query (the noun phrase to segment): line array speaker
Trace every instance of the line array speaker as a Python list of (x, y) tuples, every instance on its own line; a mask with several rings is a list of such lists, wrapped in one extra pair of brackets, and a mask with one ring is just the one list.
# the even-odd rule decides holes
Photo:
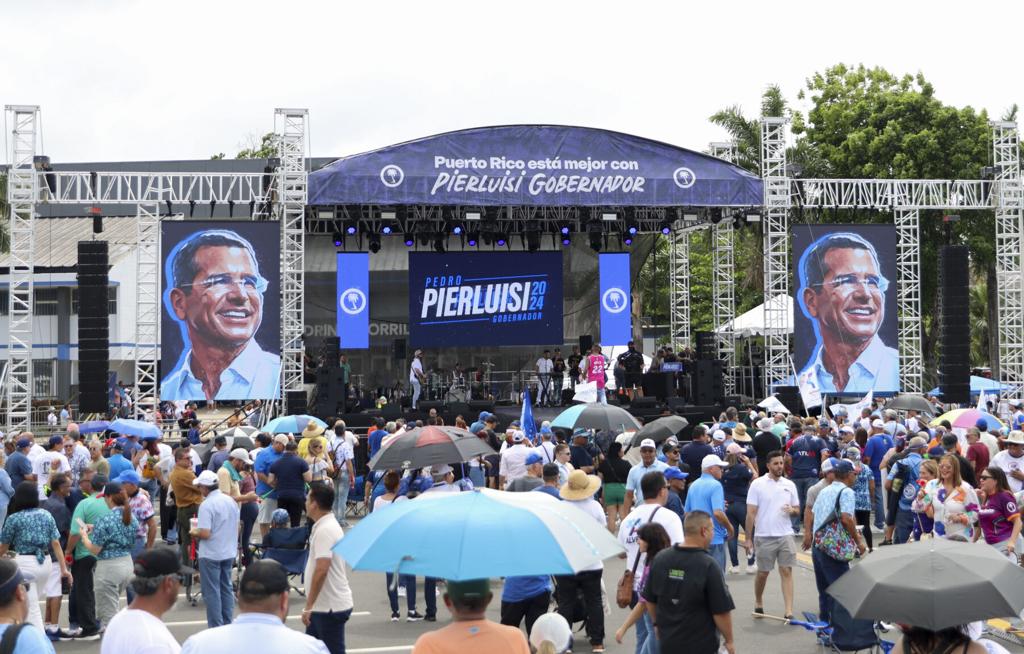
[(109, 346), (108, 278), (109, 262), (107, 241), (79, 241), (78, 246), (78, 306), (79, 385), (80, 389), (79, 410), (83, 413), (106, 413), (109, 405), (108, 396)]
[(940, 353), (938, 369), (940, 390), (944, 402), (965, 404), (970, 402), (970, 331), (969, 308), (969, 250), (967, 246), (945, 246), (940, 249), (938, 278), (940, 290), (939, 325), (939, 339)]

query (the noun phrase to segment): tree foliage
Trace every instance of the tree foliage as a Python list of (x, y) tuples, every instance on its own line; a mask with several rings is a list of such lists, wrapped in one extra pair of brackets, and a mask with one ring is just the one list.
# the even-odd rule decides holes
[[(273, 132), (268, 132), (258, 140), (251, 133), (247, 138), (247, 142), (239, 144), (240, 149), (234, 158), (237, 159), (265, 159), (277, 156), (277, 135)], [(226, 155), (222, 152), (211, 156), (213, 160), (225, 159)]]

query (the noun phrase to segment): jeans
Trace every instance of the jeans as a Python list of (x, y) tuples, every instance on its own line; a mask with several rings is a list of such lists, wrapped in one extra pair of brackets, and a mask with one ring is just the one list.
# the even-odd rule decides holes
[(413, 380), (409, 383), (411, 383), (413, 391), (413, 395), (412, 399), (411, 408), (414, 409), (416, 408), (419, 398), (421, 394), (421, 385), (419, 380)]
[(587, 617), (586, 630), (590, 644), (603, 644), (605, 633), (601, 586), (603, 570), (582, 571), (574, 575), (556, 576), (556, 594), (557, 612), (572, 624), (574, 610), (577, 599), (577, 590), (582, 591), (586, 606)]
[(335, 488), (335, 497), (332, 509), (335, 516), (339, 523), (343, 526), (347, 526), (346, 514), (347, 510), (347, 503), (351, 481), (348, 474), (347, 466), (343, 465), (338, 477), (334, 482)]
[(468, 475), (474, 486), (474, 488), (481, 488), (486, 487), (485, 475), (482, 467), (469, 466), (468, 471)]
[(191, 567), (191, 560), (190, 547), (192, 539), (190, 533), (190, 522), (191, 518), (196, 517), (198, 512), (198, 505), (184, 507), (178, 507), (176, 513), (176, 524), (178, 527), (178, 541), (182, 561), (185, 566)]
[(534, 622), (542, 615), (548, 612), (551, 594), (549, 590), (538, 595), (516, 602), (501, 602), (501, 624), (519, 628), (521, 622), (525, 619), (526, 633), (529, 638)]
[(28, 614), (25, 622), (35, 625), (42, 632), (44, 628), (42, 616), (39, 606), (39, 600), (44, 599), (44, 590), (50, 574), (51, 562), (48, 555), (40, 564), (35, 555), (19, 554), (14, 558), (17, 565), (26, 582), (30, 583), (28, 594)]
[(295, 528), (300, 526), (302, 514), (304, 509), (305, 502), (304, 498), (284, 498), (278, 497), (278, 508), (284, 509), (288, 512), (290, 520), (290, 527)]
[(915, 515), (911, 510), (907, 509), (899, 508), (896, 515), (896, 521), (893, 542), (896, 544), (907, 543), (914, 528)]
[(724, 573), (726, 569), (726, 547), (724, 542), (719, 544), (713, 544), (709, 546), (708, 551), (718, 564), (723, 572)]
[(551, 403), (551, 377), (549, 373), (538, 373), (539, 388), (540, 388), (537, 399), (538, 404)]
[(99, 622), (105, 627), (119, 610), (119, 595), (124, 592), (133, 573), (133, 564), (130, 556), (119, 556), (114, 558), (97, 561), (94, 578), (94, 586), (96, 601), (96, 609)]
[(257, 502), (247, 502), (240, 505), (240, 518), (242, 526), (241, 534), (242, 562), (243, 566), (248, 566), (252, 561), (252, 554), (250, 545), (253, 529), (258, 516), (259, 506)]
[(70, 620), (76, 624), (86, 633), (95, 633), (99, 628), (96, 616), (96, 612), (94, 588), (94, 572), (97, 561), (93, 556), (73, 560), (71, 568), (74, 581), (71, 587), (71, 594), (69, 598), (69, 604)]
[(416, 611), (416, 576), (400, 574), (398, 584), (394, 585), (394, 573), (386, 573), (387, 592), (392, 613), (399, 614), (398, 592), (397, 591), (398, 585), (406, 588), (406, 595), (407, 611), (411, 613)]
[(819, 480), (814, 477), (808, 477), (806, 478), (795, 478), (791, 479), (796, 487), (800, 504), (800, 515), (792, 517), (792, 525), (795, 533), (799, 533), (801, 527), (806, 506), (806, 502), (807, 490)]
[(885, 528), (885, 490), (883, 485), (877, 478), (875, 484), (876, 485), (874, 501), (874, 505), (875, 517), (874, 522), (877, 529), (881, 530)]
[[(648, 621), (641, 619), (635, 623), (635, 654), (646, 654), (645, 647), (646, 642), (653, 629)], [(635, 607), (639, 600), (638, 593), (634, 590), (632, 593), (632, 598), (629, 606), (631, 610)], [(657, 649), (653, 653), (657, 654)]]
[(199, 558), (199, 567), (201, 587), (206, 609), (207, 623), (210, 628), (226, 625), (232, 622), (234, 607), (234, 598), (231, 579), (231, 574), (233, 559), (217, 560)]
[(637, 634), (639, 643), (639, 625), (643, 624), (647, 632), (647, 634), (644, 640), (639, 654), (659, 654), (660, 650), (656, 635), (655, 629), (649, 613), (645, 610), (641, 619), (637, 623)]
[[(436, 578), (424, 577), (424, 591), (426, 608), (425, 616), (436, 616), (437, 611)], [(415, 594), (415, 578), (413, 578), (413, 583), (407, 586), (407, 593)]]
[[(144, 551), (146, 542), (146, 536), (140, 536), (136, 536), (135, 544), (132, 550), (131, 555), (133, 562), (138, 555)], [(131, 604), (135, 596), (135, 594), (130, 584), (126, 587), (126, 600), (127, 604)]]
[(607, 405), (606, 393), (604, 388), (599, 388), (596, 390), (597, 396), (597, 402), (604, 405)]
[(738, 541), (740, 532), (745, 526), (747, 510), (745, 501), (733, 501), (728, 504), (725, 512), (734, 529), (734, 537), (727, 541), (728, 550), (732, 566), (739, 566), (738, 549)]
[(330, 654), (345, 654), (345, 626), (352, 612), (351, 608), (344, 611), (312, 612), (310, 616), (310, 623), (306, 628), (306, 634), (311, 636), (323, 642)]
[(816, 586), (819, 594), (819, 620), (830, 623), (831, 609), (834, 601), (832, 597), (826, 593), (826, 589), (849, 569), (849, 563), (837, 561), (816, 548), (812, 548), (812, 560), (814, 568)]

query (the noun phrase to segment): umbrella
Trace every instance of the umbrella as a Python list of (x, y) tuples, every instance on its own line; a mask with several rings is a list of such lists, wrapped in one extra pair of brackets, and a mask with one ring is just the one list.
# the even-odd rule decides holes
[(407, 468), (421, 468), (438, 464), (448, 464), (468, 461), (482, 455), (492, 455), (496, 453), (485, 441), (469, 431), (455, 427), (427, 426), (414, 429), (394, 438), (379, 450), (369, 463), (370, 470), (381, 470)]
[(307, 415), (294, 415), (292, 416), (283, 416), (273, 419), (264, 426), (263, 431), (269, 433), (301, 434), (310, 422), (326, 429), (327, 425), (325, 422), (315, 417)]
[(877, 551), (834, 582), (827, 591), (856, 618), (892, 621), (934, 630), (995, 617), (1016, 616), (1024, 606), (1024, 569), (1012, 563), (994, 548), (984, 544), (968, 543), (939, 539), (930, 539)]
[(942, 421), (948, 421), (953, 428), (961, 428), (965, 429), (976, 426), (977, 421), (982, 418), (986, 423), (986, 430), (1000, 429), (1005, 426), (999, 419), (992, 415), (972, 408), (973, 409), (958, 409), (947, 412), (933, 419), (930, 425), (934, 427), (939, 426)]
[(772, 395), (761, 401), (758, 406), (765, 409), (770, 413), (779, 413), (790, 414), (790, 411), (776, 396)]
[(243, 426), (238, 426), (227, 429), (218, 433), (218, 435), (226, 436), (231, 444), (233, 438), (240, 437), (251, 439), (255, 437), (260, 431), (254, 427), (245, 425)]
[[(247, 435), (236, 435), (226, 432), (219, 435), (226, 435), (228, 451), (238, 448), (242, 448), (250, 452), (255, 446), (254, 441)], [(208, 465), (214, 449), (214, 442), (211, 440), (192, 447), (200, 457), (204, 465)], [(232, 433), (238, 428), (227, 431)]]
[(583, 428), (595, 430), (626, 431), (633, 429), (640, 429), (640, 424), (628, 411), (616, 406), (597, 403), (576, 405), (567, 409), (561, 413), (552, 421), (551, 426), (571, 430), (577, 428)]
[(107, 428), (111, 431), (121, 434), (127, 435), (138, 436), (142, 438), (152, 438), (159, 439), (162, 435), (160, 428), (153, 424), (138, 420), (130, 419), (117, 419), (110, 423)]
[(98, 433), (105, 431), (109, 428), (110, 422), (105, 420), (94, 420), (88, 421), (79, 424), (79, 434)]
[(917, 394), (904, 393), (891, 398), (885, 405), (884, 409), (905, 410), (911, 410), (931, 416), (935, 416), (935, 409), (934, 405), (921, 395)]
[[(570, 503), (559, 501), (544, 493), (514, 493), (482, 489), (474, 491), (455, 493), (428, 493), (410, 501), (396, 503), (361, 520), (333, 549), (355, 569), (396, 572), (455, 580), (548, 574), (565, 575), (574, 574), (623, 551), (622, 547), (603, 525)], [(493, 552), (500, 552), (526, 554), (494, 557)]]
[(655, 420), (645, 425), (638, 431), (634, 435), (630, 445), (634, 447), (639, 446), (641, 441), (648, 438), (653, 439), (656, 443), (660, 443), (664, 441), (670, 436), (676, 435), (681, 431), (689, 424), (687, 420), (681, 416), (669, 415)]

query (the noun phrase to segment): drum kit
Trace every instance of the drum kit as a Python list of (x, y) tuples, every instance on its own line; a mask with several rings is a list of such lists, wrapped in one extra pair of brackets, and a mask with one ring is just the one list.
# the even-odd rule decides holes
[(427, 382), (425, 390), (425, 397), (431, 400), (442, 401), (446, 403), (465, 403), (471, 400), (485, 400), (489, 398), (491, 371), (496, 364), (489, 361), (484, 361), (477, 367), (471, 367), (463, 371), (456, 369), (450, 372), (436, 371), (430, 371), (427, 376)]

